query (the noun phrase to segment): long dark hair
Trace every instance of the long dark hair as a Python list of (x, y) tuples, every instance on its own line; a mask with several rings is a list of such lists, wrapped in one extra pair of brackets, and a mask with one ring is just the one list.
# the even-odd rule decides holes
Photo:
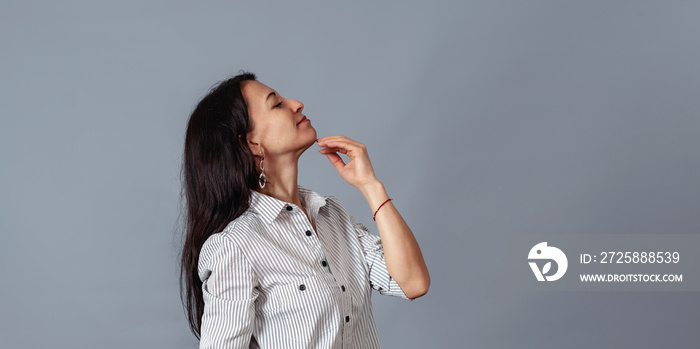
[(241, 85), (244, 80), (256, 80), (254, 73), (242, 72), (237, 75), (214, 86), (198, 104), (190, 116), (186, 133), (182, 168), (183, 186), (186, 201), (185, 230), (185, 239), (181, 255), (180, 288), (182, 301), (187, 313), (190, 327), (196, 337), (200, 338), (201, 319), (204, 307), (201, 281), (198, 274), (198, 261), (201, 249), (206, 239), (213, 234), (221, 231), (233, 220), (248, 210), (251, 191), (257, 183), (257, 176), (254, 156), (247, 145), (246, 134), (249, 127), (249, 119), (248, 110), (241, 91)]

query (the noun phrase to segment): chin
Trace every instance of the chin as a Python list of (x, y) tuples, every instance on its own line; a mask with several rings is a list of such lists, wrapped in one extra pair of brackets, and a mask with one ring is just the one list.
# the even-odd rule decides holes
[(315, 144), (317, 138), (317, 134), (315, 130), (314, 131), (309, 133), (309, 138), (304, 141), (304, 144), (301, 150), (302, 153), (312, 146), (314, 144)]
[(311, 142), (314, 143), (318, 137), (317, 138), (317, 133), (315, 129), (315, 127), (314, 129), (312, 125), (311, 128), (314, 131), (310, 133), (314, 134), (313, 135)]
[(315, 144), (317, 137), (315, 132), (313, 138), (308, 141), (305, 145), (306, 145), (306, 149), (311, 146)]

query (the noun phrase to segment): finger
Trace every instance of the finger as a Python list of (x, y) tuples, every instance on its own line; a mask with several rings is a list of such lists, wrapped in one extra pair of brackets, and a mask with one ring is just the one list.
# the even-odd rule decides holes
[(323, 154), (334, 153), (342, 153), (350, 157), (355, 157), (357, 153), (350, 147), (347, 146), (349, 145), (336, 143), (335, 142), (332, 144), (326, 144), (326, 148), (321, 149), (321, 153)]
[(364, 145), (359, 143), (355, 144), (346, 141), (338, 140), (332, 140), (328, 141), (325, 141), (323, 145), (332, 148), (337, 148), (346, 150), (346, 154), (351, 155), (349, 153), (358, 154), (365, 149)]
[(329, 153), (331, 154), (326, 154), (326, 155), (329, 160), (333, 165), (339, 172), (344, 168), (345, 164), (342, 159), (338, 154), (334, 153)]
[(350, 144), (361, 145), (361, 143), (353, 140), (345, 136), (341, 135), (337, 135), (335, 136), (329, 136), (323, 137), (318, 139), (317, 142), (320, 146), (322, 146), (328, 142), (336, 141), (340, 141), (349, 143)]
[(331, 147), (327, 147), (319, 150), (320, 153), (325, 154), (331, 152), (336, 152), (347, 153), (347, 150), (341, 148)]
[(335, 136), (323, 137), (325, 138), (319, 140), (323, 144), (329, 142), (337, 142), (335, 141), (345, 142), (351, 144), (360, 145), (361, 143), (351, 139), (345, 136), (339, 135), (340, 136)]
[(334, 136), (329, 136), (323, 137), (318, 140), (322, 142), (322, 143), (334, 141), (347, 142), (345, 143), (353, 144), (359, 146), (363, 145), (362, 143), (354, 140), (346, 136), (342, 135), (336, 135)]
[(329, 135), (331, 136), (326, 136), (318, 138), (317, 141), (338, 140), (336, 139), (346, 138), (348, 138), (342, 135)]

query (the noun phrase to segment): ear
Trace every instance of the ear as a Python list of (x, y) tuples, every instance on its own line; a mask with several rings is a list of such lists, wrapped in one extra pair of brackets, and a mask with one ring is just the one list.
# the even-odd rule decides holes
[(238, 135), (240, 145), (242, 146), (246, 146), (247, 145), (250, 149), (254, 156), (259, 156), (260, 147), (259, 143), (257, 143), (249, 139), (250, 134), (247, 134), (247, 144), (244, 144), (244, 141), (241, 134)]

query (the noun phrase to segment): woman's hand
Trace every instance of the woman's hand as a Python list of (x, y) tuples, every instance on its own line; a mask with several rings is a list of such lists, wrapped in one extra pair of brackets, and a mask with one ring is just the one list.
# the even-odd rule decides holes
[[(343, 135), (328, 136), (317, 139), (318, 146), (324, 147), (318, 152), (326, 155), (329, 160), (337, 170), (342, 178), (348, 183), (359, 189), (367, 185), (378, 181), (376, 177), (367, 152), (366, 146)], [(346, 164), (338, 154), (338, 152), (345, 154), (351, 159)]]

